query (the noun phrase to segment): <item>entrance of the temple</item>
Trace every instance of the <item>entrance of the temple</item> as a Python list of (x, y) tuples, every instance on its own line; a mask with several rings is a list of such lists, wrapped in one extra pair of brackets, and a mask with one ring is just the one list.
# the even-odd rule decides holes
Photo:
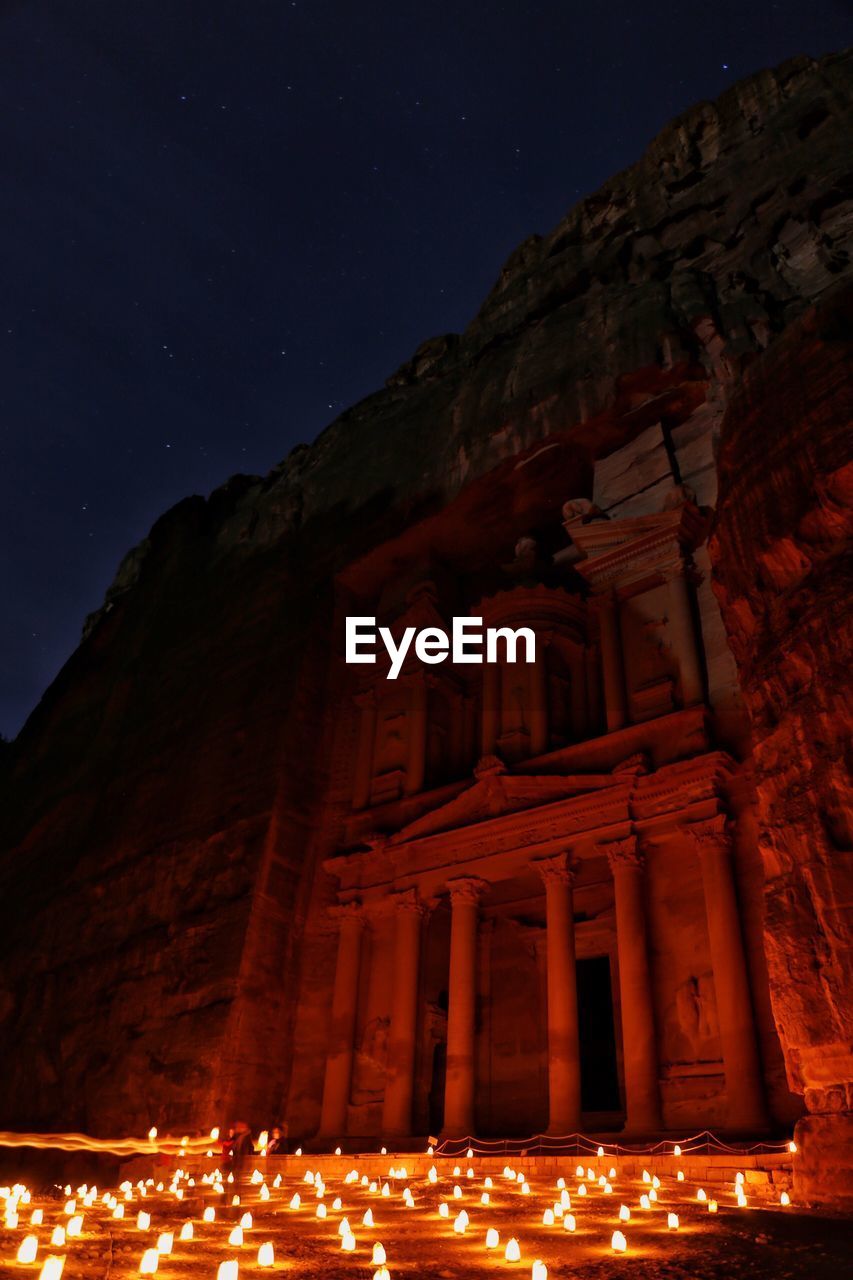
[(601, 956), (577, 960), (577, 975), (582, 1109), (585, 1116), (619, 1114), (621, 1108), (616, 1050), (612, 989), (609, 957)]

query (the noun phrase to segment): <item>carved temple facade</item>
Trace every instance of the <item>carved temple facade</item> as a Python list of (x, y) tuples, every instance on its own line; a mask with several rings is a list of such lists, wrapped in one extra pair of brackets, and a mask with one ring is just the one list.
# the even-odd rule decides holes
[(734, 683), (719, 650), (719, 619), (701, 567), (710, 513), (676, 485), (647, 510), (605, 514), (589, 501), (567, 502), (550, 547), (532, 536), (517, 543), (514, 560), (490, 575), (455, 575), (446, 562), (419, 576), (376, 581), (372, 597), (359, 579), (359, 604), (390, 628), (447, 626), (466, 587), (465, 610), (491, 626), (532, 627), (537, 637), (536, 663), (425, 667), (413, 655), (394, 683), (381, 666), (340, 669), (339, 718), (333, 748), (335, 787), (312, 899), (295, 1031), (296, 1061), (286, 1109), (292, 1132), (327, 1143), (447, 1135), (624, 1130), (637, 1136), (710, 1127), (755, 1134), (794, 1118), (770, 1010), (762, 949), (757, 857), (747, 785), (727, 709)]

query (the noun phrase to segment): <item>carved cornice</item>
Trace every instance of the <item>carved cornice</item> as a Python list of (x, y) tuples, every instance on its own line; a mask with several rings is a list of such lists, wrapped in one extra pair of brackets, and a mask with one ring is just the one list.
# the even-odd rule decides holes
[(568, 851), (548, 858), (531, 860), (530, 866), (541, 876), (547, 890), (550, 885), (557, 884), (571, 886), (575, 883), (577, 874), (575, 868), (570, 864)]
[(457, 903), (472, 904), (477, 904), (489, 886), (488, 882), (478, 877), (460, 877), (448, 881), (447, 886), (449, 891), (451, 903), (454, 907)]
[(597, 848), (606, 855), (611, 871), (614, 875), (620, 870), (626, 869), (641, 870), (644, 863), (644, 854), (637, 837), (632, 835), (621, 840), (598, 844)]

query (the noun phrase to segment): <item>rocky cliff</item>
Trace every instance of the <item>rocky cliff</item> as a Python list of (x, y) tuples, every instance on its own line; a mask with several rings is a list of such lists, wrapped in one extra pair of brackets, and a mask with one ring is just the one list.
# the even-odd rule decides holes
[[(451, 537), (457, 563), (488, 541), (500, 563), (540, 514), (590, 490), (593, 461), (660, 423), (673, 474), (710, 506), (716, 494), (715, 449), (723, 414), (752, 364), (776, 351), (797, 353), (808, 308), (850, 274), (849, 239), (853, 213), (853, 57), (799, 58), (737, 84), (716, 102), (697, 105), (662, 131), (638, 163), (574, 208), (551, 234), (530, 238), (513, 254), (468, 331), (430, 340), (379, 391), (338, 418), (311, 447), (301, 447), (265, 478), (236, 477), (206, 500), (191, 497), (166, 514), (127, 559), (86, 635), (2, 762), (0, 1127), (55, 1127), (124, 1132), (160, 1125), (203, 1126), (235, 1104), (268, 1116), (288, 1091), (292, 1005), (305, 909), (327, 822), (328, 729), (335, 715), (335, 578), (393, 535), (408, 538), (412, 556)], [(803, 1015), (786, 1043), (790, 1079), (811, 1089), (804, 1050), (841, 1037)], [(784, 928), (780, 902), (815, 902), (801, 886), (786, 900), (772, 875), (768, 890), (768, 939), (773, 983), (787, 982), (775, 939)], [(717, 710), (720, 739), (747, 753), (748, 729), (739, 695)], [(758, 461), (737, 510), (772, 510), (774, 494)], [(733, 551), (720, 525), (718, 570), (766, 535), (758, 513)], [(789, 357), (785, 367), (791, 395), (808, 404), (808, 372)], [(737, 641), (741, 636), (740, 583), (726, 588), (726, 617)], [(835, 822), (804, 803), (801, 822), (820, 824), (824, 842), (841, 838)], [(763, 666), (742, 670), (743, 689), (753, 715)], [(849, 930), (838, 914), (829, 922), (802, 911), (802, 929)], [(795, 613), (784, 622), (795, 676), (801, 641)], [(804, 968), (800, 1008), (824, 974)], [(762, 661), (772, 666), (773, 624), (763, 623)], [(769, 751), (760, 760), (761, 779), (772, 778), (776, 766)], [(802, 858), (806, 835), (784, 853), (790, 865)], [(762, 822), (786, 820), (762, 797)], [(772, 438), (774, 417), (758, 406), (762, 432)], [(770, 392), (757, 375), (748, 387), (759, 400)], [(714, 661), (732, 661), (722, 638)], [(761, 602), (774, 589), (771, 564)]]

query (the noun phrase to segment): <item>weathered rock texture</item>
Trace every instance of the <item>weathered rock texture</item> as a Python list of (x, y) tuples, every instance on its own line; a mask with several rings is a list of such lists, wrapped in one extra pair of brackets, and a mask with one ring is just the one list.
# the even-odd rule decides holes
[(716, 585), (751, 722), (759, 836), (765, 879), (765, 943), (772, 1001), (792, 1087), (804, 1095), (809, 1114), (796, 1127), (804, 1158), (795, 1165), (801, 1195), (829, 1200), (853, 1180), (853, 805), (850, 783), (851, 720), (851, 632), (853, 495), (853, 290), (848, 285), (808, 312), (748, 372), (728, 408), (722, 432), (718, 518), (712, 545)]
[[(848, 53), (816, 61), (803, 57), (752, 77), (668, 125), (638, 163), (574, 208), (549, 236), (530, 238), (512, 256), (468, 331), (427, 341), (378, 393), (353, 408), (264, 478), (236, 477), (206, 500), (191, 497), (166, 514), (126, 561), (85, 637), (2, 762), (0, 1127), (57, 1127), (109, 1132), (207, 1124), (238, 1107), (258, 1123), (313, 1085), (293, 1079), (293, 1046), (315, 1046), (313, 1107), (322, 1078), (332, 943), (310, 919), (329, 890), (318, 864), (340, 844), (353, 742), (340, 732), (340, 618), (350, 600), (430, 559), (482, 584), (531, 532), (548, 555), (560, 547), (562, 501), (593, 492), (595, 463), (639, 438), (640, 486), (610, 475), (600, 499), (619, 517), (657, 511), (671, 484), (689, 484), (702, 508), (716, 501), (715, 448), (724, 411), (753, 361), (789, 353), (778, 374), (751, 375), (729, 423), (726, 467), (734, 466), (746, 432), (753, 487), (739, 484), (735, 516), (727, 504), (717, 538), (725, 614), (742, 671), (739, 679), (707, 578), (697, 592), (714, 741), (741, 763), (740, 830), (754, 826), (744, 697), (759, 734), (759, 827), (764, 866), (742, 854), (739, 887), (758, 941), (746, 941), (769, 1090), (778, 1052), (759, 937), (764, 912), (772, 998), (791, 1086), (813, 1107), (809, 1140), (835, 1142), (830, 1113), (850, 1104), (837, 1091), (850, 1078), (842, 1013), (849, 936), (837, 868), (845, 828), (837, 765), (844, 664), (823, 620), (840, 615), (829, 570), (840, 460), (827, 432), (824, 458), (805, 448), (813, 376), (827, 405), (844, 379), (831, 342), (799, 318), (850, 271), (853, 60)], [(800, 489), (783, 463), (787, 428), (799, 450)], [(737, 577), (756, 556), (766, 556), (758, 588)], [(777, 1088), (776, 1122), (798, 1114)], [(776, 747), (768, 718), (793, 726)], [(757, 438), (779, 465), (762, 469)]]

